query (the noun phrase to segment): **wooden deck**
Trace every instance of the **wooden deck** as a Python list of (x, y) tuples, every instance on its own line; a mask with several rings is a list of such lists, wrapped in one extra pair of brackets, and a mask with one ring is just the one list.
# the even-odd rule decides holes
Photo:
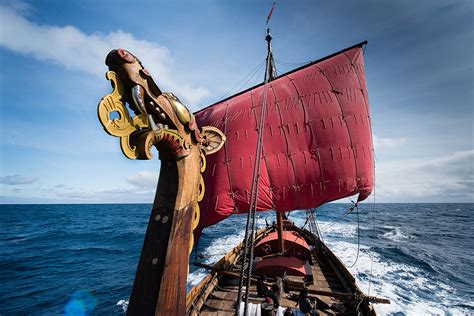
[[(307, 241), (314, 246), (314, 250), (309, 261), (313, 277), (311, 281), (305, 283), (303, 277), (287, 276), (289, 285), (289, 292), (281, 291), (280, 306), (285, 307), (297, 308), (297, 297), (305, 285), (309, 290), (309, 297), (316, 297), (328, 305), (328, 309), (322, 310), (318, 309), (319, 315), (356, 315), (355, 308), (344, 309), (344, 303), (354, 302), (354, 294), (358, 291), (354, 279), (342, 265), (338, 259), (331, 252), (328, 256), (328, 250), (324, 244), (317, 244), (311, 234), (307, 236)], [(216, 271), (211, 273), (205, 280), (188, 294), (188, 315), (234, 315), (239, 283), (241, 245), (231, 251), (215, 265)], [(249, 303), (259, 304), (263, 302), (265, 298), (257, 296), (256, 283), (253, 281), (249, 291)], [(219, 269), (226, 270), (226, 273), (218, 273)], [(259, 236), (261, 239), (267, 231)], [(272, 278), (266, 281), (273, 282)]]
[[(217, 284), (206, 300), (200, 311), (199, 315), (234, 315), (235, 311), (234, 307), (237, 299), (238, 284), (240, 280), (227, 276), (222, 276)], [(347, 292), (335, 273), (328, 267), (319, 264), (313, 255), (312, 261), (316, 264), (312, 264), (313, 282), (306, 285), (310, 291), (322, 291), (344, 293), (351, 294)], [(288, 276), (293, 288), (287, 293), (282, 293), (280, 300), (280, 306), (285, 307), (290, 307), (295, 308), (297, 304), (296, 300), (289, 299), (293, 295), (297, 296), (299, 294), (298, 287), (301, 291), (305, 285), (302, 277), (296, 277)], [(261, 304), (265, 298), (258, 297), (255, 283), (250, 287), (249, 303)], [(310, 294), (310, 296), (316, 296), (321, 300), (330, 306), (335, 303), (343, 303), (340, 299), (324, 296)], [(335, 312), (330, 310), (319, 310), (318, 312), (323, 315), (328, 314), (335, 314)], [(229, 271), (239, 273), (240, 264), (237, 264)]]

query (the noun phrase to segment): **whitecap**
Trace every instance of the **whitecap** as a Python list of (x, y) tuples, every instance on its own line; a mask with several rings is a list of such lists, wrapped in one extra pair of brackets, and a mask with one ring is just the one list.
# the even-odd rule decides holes
[[(454, 308), (456, 303), (461, 303), (457, 298), (455, 289), (433, 277), (416, 267), (388, 260), (368, 246), (362, 245), (358, 260), (355, 266), (349, 269), (356, 278), (358, 285), (362, 291), (369, 295), (384, 297), (390, 299), (391, 304), (375, 304), (374, 308), (379, 315), (402, 313), (409, 315), (432, 314), (462, 314), (468, 311)], [(352, 265), (356, 257), (357, 245), (343, 241), (327, 238), (326, 242), (331, 249), (341, 260), (347, 266)]]
[(129, 301), (127, 300), (122, 300), (124, 299), (120, 300), (116, 303), (116, 306), (121, 306), (122, 309), (124, 314), (127, 312)]
[[(228, 253), (231, 249), (235, 247), (243, 240), (244, 236), (244, 232), (243, 230), (237, 234), (226, 236), (213, 240), (211, 244), (204, 249), (200, 254), (203, 258), (204, 263), (211, 264), (215, 263)], [(198, 269), (188, 274), (187, 281), (187, 292), (193, 287), (199, 284), (209, 273), (209, 271), (204, 269)]]
[[(383, 315), (401, 313), (409, 315), (432, 314), (467, 314), (469, 310), (453, 307), (453, 306), (465, 304), (457, 295), (455, 290), (435, 276), (430, 275), (430, 271), (425, 271), (415, 266), (388, 259), (368, 245), (361, 244), (358, 261), (355, 266), (349, 269), (356, 278), (358, 285), (362, 291), (369, 295), (385, 297), (391, 300), (391, 304), (375, 304), (374, 308), (378, 314)], [(328, 221), (319, 221), (319, 225), (323, 233), (324, 240), (334, 253), (348, 266), (352, 265), (355, 259), (357, 251), (357, 223), (336, 222)], [(205, 263), (213, 263), (218, 260), (243, 239), (244, 233), (243, 229), (237, 234), (218, 238), (202, 251)], [(397, 241), (405, 240), (411, 237), (405, 233), (401, 227), (391, 226), (383, 226), (383, 228), (391, 230), (379, 237)], [(188, 275), (188, 289), (202, 281), (209, 272), (204, 269), (199, 269)], [(305, 218), (292, 215), (291, 219), (300, 227), (305, 224)]]
[(408, 239), (410, 239), (410, 236), (403, 232), (402, 228), (400, 227), (385, 226), (385, 228), (389, 228), (392, 229), (381, 236), (385, 238), (394, 241), (402, 241)]

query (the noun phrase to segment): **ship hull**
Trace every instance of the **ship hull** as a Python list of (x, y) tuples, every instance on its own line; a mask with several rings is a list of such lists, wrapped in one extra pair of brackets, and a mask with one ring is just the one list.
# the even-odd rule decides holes
[[(268, 244), (271, 248), (272, 236), (276, 231), (276, 227), (272, 226), (263, 228), (257, 232), (255, 251), (257, 255), (254, 265), (254, 277), (249, 293), (249, 302), (252, 310), (260, 309), (265, 299), (257, 294), (256, 285), (258, 277), (265, 274), (269, 288), (276, 277), (286, 274), (278, 297), (280, 308), (274, 307), (274, 315), (283, 315), (284, 310), (290, 307), (296, 313), (299, 293), (306, 287), (311, 300), (323, 302), (316, 305), (318, 314), (375, 315), (374, 309), (367, 298), (357, 286), (354, 278), (344, 265), (330, 249), (318, 238), (306, 229), (301, 229), (291, 224), (285, 226), (285, 232), (289, 249), (282, 255), (274, 253), (263, 254), (261, 248)], [(205, 278), (186, 295), (187, 315), (234, 315), (239, 282), (239, 274), (243, 253), (243, 243), (240, 243), (212, 266), (197, 263), (197, 265), (212, 270)], [(298, 269), (299, 262), (303, 262), (303, 269)], [(309, 257), (304, 249), (310, 249)], [(289, 245), (289, 241), (293, 241), (293, 245)]]

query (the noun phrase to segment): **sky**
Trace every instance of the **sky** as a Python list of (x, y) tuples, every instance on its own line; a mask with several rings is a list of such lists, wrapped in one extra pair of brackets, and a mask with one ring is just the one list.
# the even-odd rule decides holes
[[(0, 203), (152, 203), (160, 166), (157, 156), (149, 161), (130, 161), (121, 154), (118, 138), (107, 136), (97, 119), (97, 103), (112, 90), (106, 78), (105, 56), (112, 49), (123, 47), (138, 56), (163, 90), (174, 92), (194, 111), (262, 81), (264, 70), (237, 84), (263, 62), (266, 56), (265, 23), (272, 1), (79, 1), (0, 1)], [(365, 40), (369, 42), (364, 55), (372, 118), (376, 159), (375, 202), (474, 202), (474, 129), (473, 125), (474, 1), (389, 1), (277, 1), (270, 24), (273, 36), (273, 48), (278, 74)]]

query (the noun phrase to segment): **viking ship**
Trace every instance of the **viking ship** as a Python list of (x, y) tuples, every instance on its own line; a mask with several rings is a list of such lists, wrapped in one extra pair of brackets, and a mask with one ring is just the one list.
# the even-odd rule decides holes
[[(156, 147), (161, 161), (159, 180), (128, 307), (128, 315), (284, 315), (300, 315), (307, 312), (324, 314), (369, 315), (375, 314), (372, 303), (390, 303), (387, 299), (365, 295), (359, 288), (350, 272), (321, 239), (314, 210), (323, 204), (346, 197), (357, 195), (357, 204), (369, 196), (374, 186), (374, 159), (370, 115), (363, 56), (365, 41), (281, 75), (276, 75), (270, 32), (268, 28), (266, 38), (268, 48), (264, 82), (194, 113), (190, 112), (174, 94), (162, 92), (140, 60), (128, 51), (121, 49), (111, 51), (105, 60), (108, 67), (107, 78), (112, 81), (113, 91), (101, 99), (98, 108), (98, 116), (106, 132), (119, 138), (123, 154), (130, 159), (152, 159), (151, 147)], [(201, 283), (186, 293), (186, 279), (188, 274), (190, 251), (205, 227), (210, 227), (232, 215), (247, 213), (244, 240), (215, 264), (193, 263), (210, 271)], [(276, 210), (276, 222), (257, 231), (256, 212)], [(307, 219), (305, 227), (298, 227), (284, 215), (291, 210), (306, 210)]]

